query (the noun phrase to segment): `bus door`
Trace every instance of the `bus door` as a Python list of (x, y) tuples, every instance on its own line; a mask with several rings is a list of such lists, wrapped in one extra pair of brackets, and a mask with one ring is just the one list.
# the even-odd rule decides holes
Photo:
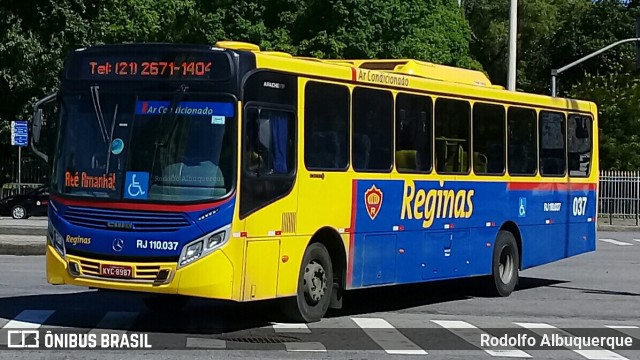
[(288, 219), (297, 212), (297, 196), (295, 187), (297, 150), (296, 89), (296, 80), (294, 76), (264, 71), (258, 71), (249, 76), (243, 85), (243, 97), (244, 103), (242, 129), (242, 159), (239, 201), (240, 218), (245, 221), (247, 237), (245, 280), (243, 300), (256, 300), (276, 296), (277, 290), (281, 242), (286, 238), (294, 234), (295, 228)]

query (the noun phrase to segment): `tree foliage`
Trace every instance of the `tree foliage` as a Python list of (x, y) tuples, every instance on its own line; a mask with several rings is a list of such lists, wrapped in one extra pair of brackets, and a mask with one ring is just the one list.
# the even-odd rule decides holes
[[(9, 120), (28, 117), (35, 100), (55, 90), (66, 53), (75, 48), (104, 43), (152, 42), (214, 43), (220, 40), (235, 40), (255, 43), (268, 50), (280, 50), (303, 56), (326, 58), (413, 58), (444, 64), (484, 70), (494, 83), (506, 85), (508, 49), (509, 0), (464, 0), (461, 8), (455, 0), (41, 0), (37, 1), (3, 0), (0, 6), (0, 71), (0, 144), (7, 144)], [(560, 67), (618, 40), (635, 36), (635, 17), (640, 14), (638, 1), (601, 0), (519, 0), (517, 87), (525, 91), (549, 94), (550, 70)], [(559, 78), (559, 94), (596, 101), (600, 108), (601, 168), (638, 169), (640, 165), (638, 130), (640, 119), (637, 109), (638, 89), (634, 45), (628, 44), (613, 49), (561, 74)]]

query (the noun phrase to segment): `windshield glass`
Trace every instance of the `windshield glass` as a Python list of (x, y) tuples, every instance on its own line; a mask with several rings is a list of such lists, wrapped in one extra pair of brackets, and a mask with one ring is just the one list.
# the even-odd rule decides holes
[(62, 100), (60, 126), (58, 144), (54, 158), (53, 190), (58, 193), (84, 197), (94, 197), (148, 201), (177, 202), (210, 200), (222, 197), (230, 192), (235, 181), (235, 107), (233, 98), (229, 96), (215, 96), (211, 94), (191, 94), (183, 90), (172, 93), (150, 93), (138, 94), (108, 93), (92, 88), (89, 92), (63, 95)]

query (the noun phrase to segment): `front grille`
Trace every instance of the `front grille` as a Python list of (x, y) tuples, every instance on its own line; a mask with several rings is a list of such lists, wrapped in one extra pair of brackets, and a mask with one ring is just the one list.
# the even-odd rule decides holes
[(132, 278), (122, 279), (103, 276), (101, 273), (100, 268), (101, 263), (96, 261), (81, 259), (74, 259), (69, 262), (74, 262), (79, 265), (80, 271), (80, 276), (84, 276), (99, 277), (105, 279), (116, 281), (132, 281), (152, 283), (156, 281), (161, 270), (169, 271), (169, 274), (172, 270), (171, 267), (158, 265), (128, 265), (133, 267), (133, 274)]
[(69, 206), (62, 216), (65, 220), (74, 225), (99, 229), (105, 229), (125, 231), (150, 232), (171, 232), (189, 226), (190, 222), (183, 214), (174, 213), (139, 211), (117, 210), (92, 208)]

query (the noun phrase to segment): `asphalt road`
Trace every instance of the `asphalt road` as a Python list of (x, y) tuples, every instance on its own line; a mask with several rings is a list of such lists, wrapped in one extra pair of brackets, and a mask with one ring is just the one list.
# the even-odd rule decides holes
[[(84, 334), (105, 331), (119, 333), (148, 332), (152, 350), (94, 350), (90, 352), (78, 350), (0, 350), (1, 358), (128, 358), (245, 358), (268, 359), (293, 358), (379, 359), (386, 358), (479, 359), (522, 357), (542, 359), (640, 359), (640, 233), (626, 232), (611, 233), (599, 232), (598, 251), (522, 272), (519, 288), (509, 298), (490, 298), (479, 296), (474, 281), (453, 281), (356, 291), (347, 295), (344, 309), (332, 312), (319, 323), (282, 325), (274, 302), (239, 304), (215, 301), (193, 300), (186, 310), (159, 315), (146, 311), (138, 294), (115, 293), (63, 286), (56, 287), (46, 284), (44, 276), (44, 256), (0, 256), (0, 329), (0, 346), (6, 345), (7, 329), (19, 327), (46, 330), (67, 330)], [(512, 336), (525, 335), (541, 340), (541, 335), (555, 333), (562, 335), (632, 337), (633, 348), (608, 350), (604, 346), (584, 352), (574, 347), (503, 347), (500, 352), (479, 342), (483, 333), (499, 337), (506, 333)]]

